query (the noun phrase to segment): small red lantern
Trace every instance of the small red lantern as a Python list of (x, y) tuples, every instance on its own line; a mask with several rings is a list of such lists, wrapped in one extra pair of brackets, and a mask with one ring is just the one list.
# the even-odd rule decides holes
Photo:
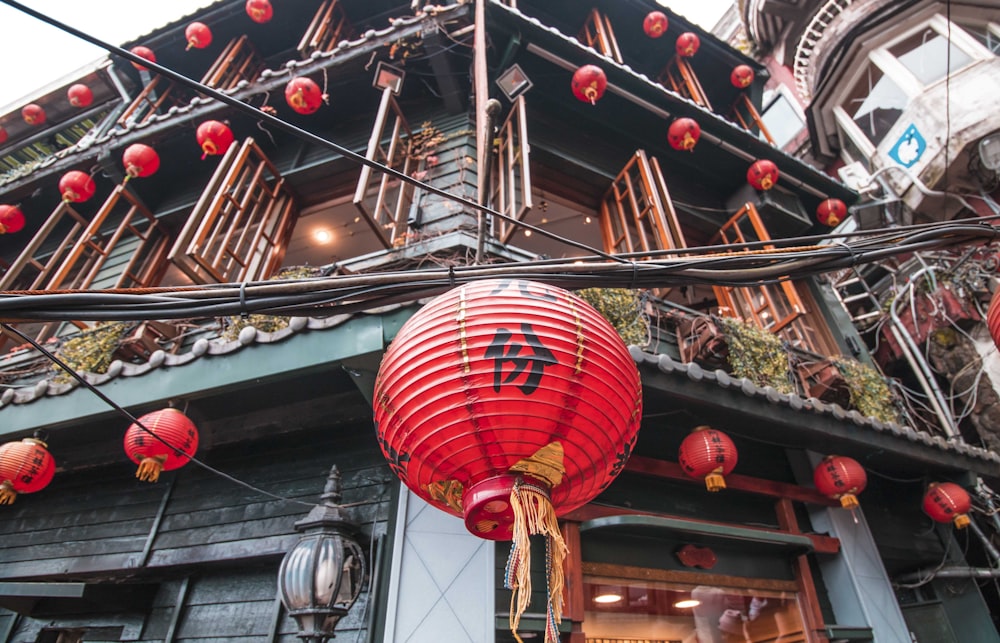
[(10, 442), (0, 446), (0, 504), (12, 504), (19, 493), (31, 493), (39, 491), (50, 483), (55, 473), (55, 463), (44, 442), (35, 438), (26, 438), (18, 442)]
[[(136, 46), (131, 49), (131, 53), (150, 62), (155, 63), (156, 61), (156, 57), (154, 53), (150, 48), (143, 46)], [(148, 70), (145, 66), (135, 62), (132, 62), (133, 67), (141, 71)]]
[(311, 114), (317, 111), (323, 103), (324, 98), (321, 88), (308, 77), (297, 77), (288, 82), (285, 89), (285, 99), (295, 112), (302, 114)]
[(747, 175), (747, 180), (751, 186), (760, 191), (765, 191), (773, 188), (779, 178), (779, 172), (777, 166), (770, 160), (763, 159), (755, 161), (748, 170)]
[(967, 514), (971, 508), (971, 498), (963, 487), (950, 482), (931, 483), (923, 499), (923, 511), (935, 521), (941, 523), (953, 522), (956, 528), (962, 529), (968, 526), (971, 521)]
[(700, 40), (698, 36), (691, 32), (685, 32), (679, 35), (676, 42), (676, 51), (678, 56), (689, 58), (694, 56), (700, 46)]
[(77, 170), (73, 170), (68, 172), (61, 177), (58, 185), (60, 193), (64, 201), (74, 203), (81, 203), (90, 199), (96, 193), (96, 184), (90, 175), (85, 172)]
[(732, 70), (730, 78), (732, 85), (737, 88), (742, 89), (749, 87), (753, 83), (755, 76), (753, 69), (750, 66), (743, 64), (737, 66)]
[(39, 105), (32, 103), (23, 107), (21, 112), (23, 120), (28, 124), (34, 126), (38, 126), (44, 124), (46, 120), (46, 114), (44, 109)]
[(698, 426), (682, 441), (679, 451), (679, 463), (686, 474), (693, 478), (704, 478), (708, 491), (716, 492), (726, 487), (723, 475), (730, 474), (738, 462), (738, 455), (735, 445), (729, 436), (722, 432), (707, 426)]
[(672, 148), (676, 150), (681, 150), (692, 151), (699, 140), (701, 132), (698, 122), (691, 118), (683, 117), (677, 119), (672, 122), (668, 129), (668, 141)]
[(8, 138), (8, 134), (6, 130), (6, 129), (1, 126), (0, 127), (0, 145), (4, 144), (7, 140)]
[(212, 33), (209, 27), (205, 24), (201, 22), (193, 22), (185, 28), (185, 36), (188, 43), (186, 49), (196, 48), (203, 49), (209, 46), (212, 41)]
[(1000, 288), (997, 288), (992, 297), (987, 313), (987, 325), (991, 336), (998, 349), (1000, 349)]
[(144, 178), (152, 175), (159, 169), (160, 163), (159, 156), (153, 148), (145, 144), (137, 143), (127, 147), (123, 154), (123, 165), (128, 176), (132, 178)]
[(0, 204), (0, 234), (15, 233), (23, 229), (26, 222), (24, 214), (19, 207), (5, 204)]
[(259, 23), (265, 23), (271, 20), (273, 16), (273, 8), (269, 0), (247, 0), (246, 5), (246, 12), (253, 21)]
[(135, 476), (142, 481), (157, 482), (161, 471), (170, 471), (181, 467), (186, 464), (197, 450), (199, 438), (197, 430), (193, 422), (177, 409), (165, 408), (142, 416), (127, 429), (124, 439), (124, 449), (129, 458), (139, 466)]
[(228, 126), (221, 122), (213, 120), (203, 122), (199, 125), (196, 131), (196, 138), (198, 143), (203, 151), (202, 159), (210, 155), (222, 155), (234, 144), (235, 140), (232, 130)]
[(606, 76), (602, 69), (594, 65), (584, 65), (575, 71), (572, 78), (572, 90), (575, 97), (582, 101), (591, 103), (592, 105), (603, 96), (607, 86), (607, 81)]
[(845, 203), (838, 199), (830, 198), (821, 202), (817, 208), (816, 212), (817, 220), (822, 224), (831, 227), (835, 227), (843, 221), (847, 214), (847, 207)]
[(659, 38), (667, 31), (669, 23), (667, 17), (663, 12), (657, 11), (652, 11), (646, 15), (643, 24), (644, 33), (651, 38)]
[(93, 92), (87, 85), (80, 83), (71, 85), (67, 91), (68, 99), (71, 105), (78, 108), (87, 107), (91, 105), (93, 101)]
[(857, 495), (863, 491), (867, 483), (867, 478), (865, 470), (860, 463), (851, 458), (843, 456), (827, 456), (816, 467), (814, 471), (814, 483), (818, 491), (825, 496), (840, 501), (843, 508), (853, 509), (859, 506)]
[[(374, 388), (374, 416), (379, 444), (393, 471), (417, 495), (445, 512), (464, 517), (467, 529), (476, 536), (496, 540), (514, 539), (508, 570), (508, 588), (530, 593), (527, 535), (548, 535), (551, 557), (549, 616), (557, 622), (561, 607), (562, 560), (566, 553), (555, 517), (587, 503), (605, 489), (623, 469), (634, 445), (641, 415), (641, 387), (635, 363), (615, 330), (594, 308), (575, 295), (559, 288), (524, 280), (483, 280), (458, 287), (432, 300), (403, 325), (384, 356)], [(512, 609), (512, 630), (524, 608)]]

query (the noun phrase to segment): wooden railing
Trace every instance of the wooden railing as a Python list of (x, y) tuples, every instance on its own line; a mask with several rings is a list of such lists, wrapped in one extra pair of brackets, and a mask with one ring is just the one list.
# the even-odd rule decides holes
[(352, 31), (352, 27), (339, 0), (324, 0), (320, 5), (313, 19), (302, 38), (297, 48), (303, 58), (308, 58), (313, 52), (329, 52), (341, 41), (350, 37)]

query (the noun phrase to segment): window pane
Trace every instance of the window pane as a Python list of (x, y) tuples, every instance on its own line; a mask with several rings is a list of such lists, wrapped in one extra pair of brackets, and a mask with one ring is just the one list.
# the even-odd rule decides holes
[(924, 85), (943, 79), (948, 71), (953, 72), (971, 63), (972, 58), (953, 43), (949, 43), (945, 37), (933, 29), (926, 28), (920, 32), (892, 47), (889, 51)]
[(995, 55), (1000, 54), (1000, 36), (990, 28), (988, 24), (970, 25), (962, 25), (962, 28)]
[(869, 64), (861, 79), (846, 99), (843, 107), (873, 145), (878, 145), (899, 117), (910, 100), (899, 86), (888, 77), (876, 66)]
[(783, 147), (795, 137), (804, 127), (804, 122), (785, 95), (779, 92), (766, 108), (762, 116), (762, 120), (765, 126), (772, 136), (774, 143), (778, 148)]

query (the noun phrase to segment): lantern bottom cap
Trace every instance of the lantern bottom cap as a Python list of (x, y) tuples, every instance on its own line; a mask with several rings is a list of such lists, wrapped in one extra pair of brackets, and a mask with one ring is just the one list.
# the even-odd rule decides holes
[(970, 524), (971, 520), (968, 515), (964, 514), (958, 514), (953, 520), (954, 526), (959, 529), (964, 529)]
[(706, 476), (705, 479), (706, 487), (709, 492), (716, 492), (726, 488), (725, 478), (720, 474), (713, 473)]
[(854, 509), (859, 507), (859, 502), (857, 498), (854, 494), (845, 494), (840, 497), (840, 502), (842, 507), (846, 509)]
[(511, 503), (511, 495), (515, 482), (519, 479), (527, 483), (547, 491), (549, 487), (544, 483), (527, 475), (507, 473), (485, 479), (472, 485), (465, 490), (462, 497), (464, 521), (467, 528), (473, 535), (484, 539), (501, 541), (513, 539), (514, 513)]

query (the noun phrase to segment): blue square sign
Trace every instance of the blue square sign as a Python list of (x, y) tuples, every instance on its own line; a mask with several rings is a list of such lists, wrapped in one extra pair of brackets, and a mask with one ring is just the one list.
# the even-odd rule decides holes
[(897, 163), (905, 168), (909, 168), (915, 164), (921, 157), (925, 151), (927, 146), (925, 140), (917, 129), (914, 124), (910, 124), (888, 153), (890, 157)]

